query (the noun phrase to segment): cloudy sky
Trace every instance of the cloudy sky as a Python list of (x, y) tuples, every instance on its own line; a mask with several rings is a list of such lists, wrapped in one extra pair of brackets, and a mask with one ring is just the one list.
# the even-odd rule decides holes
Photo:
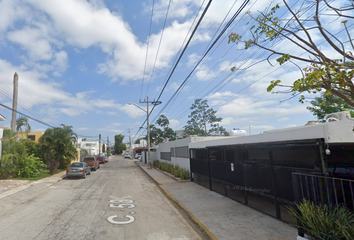
[[(146, 113), (133, 105), (127, 103), (133, 103), (146, 110), (145, 100), (158, 100), (163, 103), (155, 107), (150, 117), (150, 123), (154, 122), (160, 114), (165, 114), (174, 130), (182, 129), (188, 120), (189, 108), (196, 98), (207, 99), (210, 106), (217, 111), (217, 116), (223, 118), (221, 125), (227, 129), (238, 128), (245, 129), (248, 133), (255, 134), (268, 130), (304, 125), (310, 120), (315, 120), (312, 114), (305, 108), (309, 103), (300, 104), (297, 98), (288, 100), (289, 95), (267, 93), (266, 88), (271, 80), (280, 79), (289, 83), (300, 77), (301, 73), (290, 64), (280, 67), (274, 63), (273, 67), (266, 61), (256, 62), (267, 57), (266, 53), (253, 48), (246, 51), (239, 47), (228, 43), (228, 36), (232, 31), (247, 34), (249, 30), (247, 11), (258, 13), (277, 1), (255, 0), (250, 1), (226, 30), (199, 64), (205, 52), (228, 22), (239, 10), (244, 1), (226, 0), (213, 0), (210, 6), (183, 55), (176, 64), (184, 47), (209, 1), (197, 0), (129, 0), (0, 0), (0, 103), (12, 107), (13, 76), (16, 71), (19, 76), (19, 94), (18, 111), (52, 126), (63, 124), (70, 125), (79, 136), (97, 140), (99, 133), (105, 141), (108, 136), (112, 143), (115, 134), (123, 134), (128, 137), (130, 130), (133, 140), (146, 132), (139, 129), (146, 120)], [(0, 126), (5, 127), (10, 125), (11, 111), (1, 106), (0, 113), (6, 117), (6, 121), (0, 122)], [(30, 119), (31, 131), (45, 131), (47, 126)], [(276, 47), (289, 49), (288, 45), (281, 43)], [(237, 66), (237, 71), (231, 72), (231, 66)]]

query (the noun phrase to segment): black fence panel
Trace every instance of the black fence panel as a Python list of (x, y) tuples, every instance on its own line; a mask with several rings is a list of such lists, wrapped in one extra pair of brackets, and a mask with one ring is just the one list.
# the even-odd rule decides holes
[(297, 202), (301, 202), (304, 198), (317, 204), (326, 204), (330, 206), (338, 205), (338, 204), (346, 206), (349, 209), (353, 211), (354, 209), (354, 180), (337, 178), (322, 176), (300, 173), (293, 173), (293, 184), (295, 200)]
[(223, 164), (225, 164), (221, 161), (210, 161), (210, 177), (214, 179), (216, 179), (222, 181), (224, 180), (223, 171)]

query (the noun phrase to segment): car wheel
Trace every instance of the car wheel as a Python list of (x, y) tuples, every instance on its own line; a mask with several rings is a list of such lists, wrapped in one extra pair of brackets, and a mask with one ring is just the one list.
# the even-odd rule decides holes
[(91, 171), (90, 169), (88, 175), (91, 175)]
[(82, 177), (85, 178), (86, 178), (86, 173), (85, 171)]
[(93, 170), (94, 171), (98, 170), (97, 169), (96, 166)]

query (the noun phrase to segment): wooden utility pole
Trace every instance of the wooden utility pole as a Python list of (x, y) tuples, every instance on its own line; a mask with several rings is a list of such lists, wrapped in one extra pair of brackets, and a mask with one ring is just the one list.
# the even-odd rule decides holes
[(17, 109), (18, 91), (18, 75), (15, 71), (13, 83), (14, 84), (13, 95), (13, 101), (12, 114), (11, 129), (14, 133), (16, 130), (16, 117)]

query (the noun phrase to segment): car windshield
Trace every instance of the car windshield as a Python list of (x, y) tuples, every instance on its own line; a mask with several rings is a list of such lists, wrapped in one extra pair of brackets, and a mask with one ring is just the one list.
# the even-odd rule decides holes
[(94, 158), (85, 158), (84, 161), (86, 162), (90, 162), (94, 161)]
[(83, 163), (72, 163), (70, 167), (82, 167), (83, 165)]

